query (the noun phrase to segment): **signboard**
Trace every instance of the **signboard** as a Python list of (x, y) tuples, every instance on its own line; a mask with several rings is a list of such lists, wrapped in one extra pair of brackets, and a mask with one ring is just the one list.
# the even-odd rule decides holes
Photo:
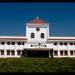
[(46, 45), (32, 45), (35, 47), (46, 47)]

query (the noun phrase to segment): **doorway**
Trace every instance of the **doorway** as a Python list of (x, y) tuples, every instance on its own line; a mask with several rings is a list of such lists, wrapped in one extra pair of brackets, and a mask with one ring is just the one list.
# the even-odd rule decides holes
[(27, 57), (49, 57), (49, 51), (42, 51), (38, 50), (40, 51), (36, 50), (38, 51), (34, 50), (28, 50), (27, 53)]

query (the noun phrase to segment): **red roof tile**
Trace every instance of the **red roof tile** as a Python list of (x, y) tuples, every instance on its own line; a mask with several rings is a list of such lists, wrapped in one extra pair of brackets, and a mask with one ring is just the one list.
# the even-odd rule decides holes
[(47, 24), (49, 23), (45, 22), (37, 17), (38, 18), (34, 19), (28, 23), (39, 24), (43, 23)]

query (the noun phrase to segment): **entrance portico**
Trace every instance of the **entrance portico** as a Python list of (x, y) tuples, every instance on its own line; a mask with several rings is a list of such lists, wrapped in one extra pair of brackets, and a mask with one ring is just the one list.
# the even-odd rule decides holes
[(22, 51), (22, 56), (25, 57), (53, 57), (53, 49), (45, 48), (27, 48)]

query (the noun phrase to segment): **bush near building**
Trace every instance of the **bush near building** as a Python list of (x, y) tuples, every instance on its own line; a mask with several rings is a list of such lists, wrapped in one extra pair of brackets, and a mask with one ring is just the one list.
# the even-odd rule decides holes
[(0, 58), (0, 72), (75, 72), (75, 58)]

